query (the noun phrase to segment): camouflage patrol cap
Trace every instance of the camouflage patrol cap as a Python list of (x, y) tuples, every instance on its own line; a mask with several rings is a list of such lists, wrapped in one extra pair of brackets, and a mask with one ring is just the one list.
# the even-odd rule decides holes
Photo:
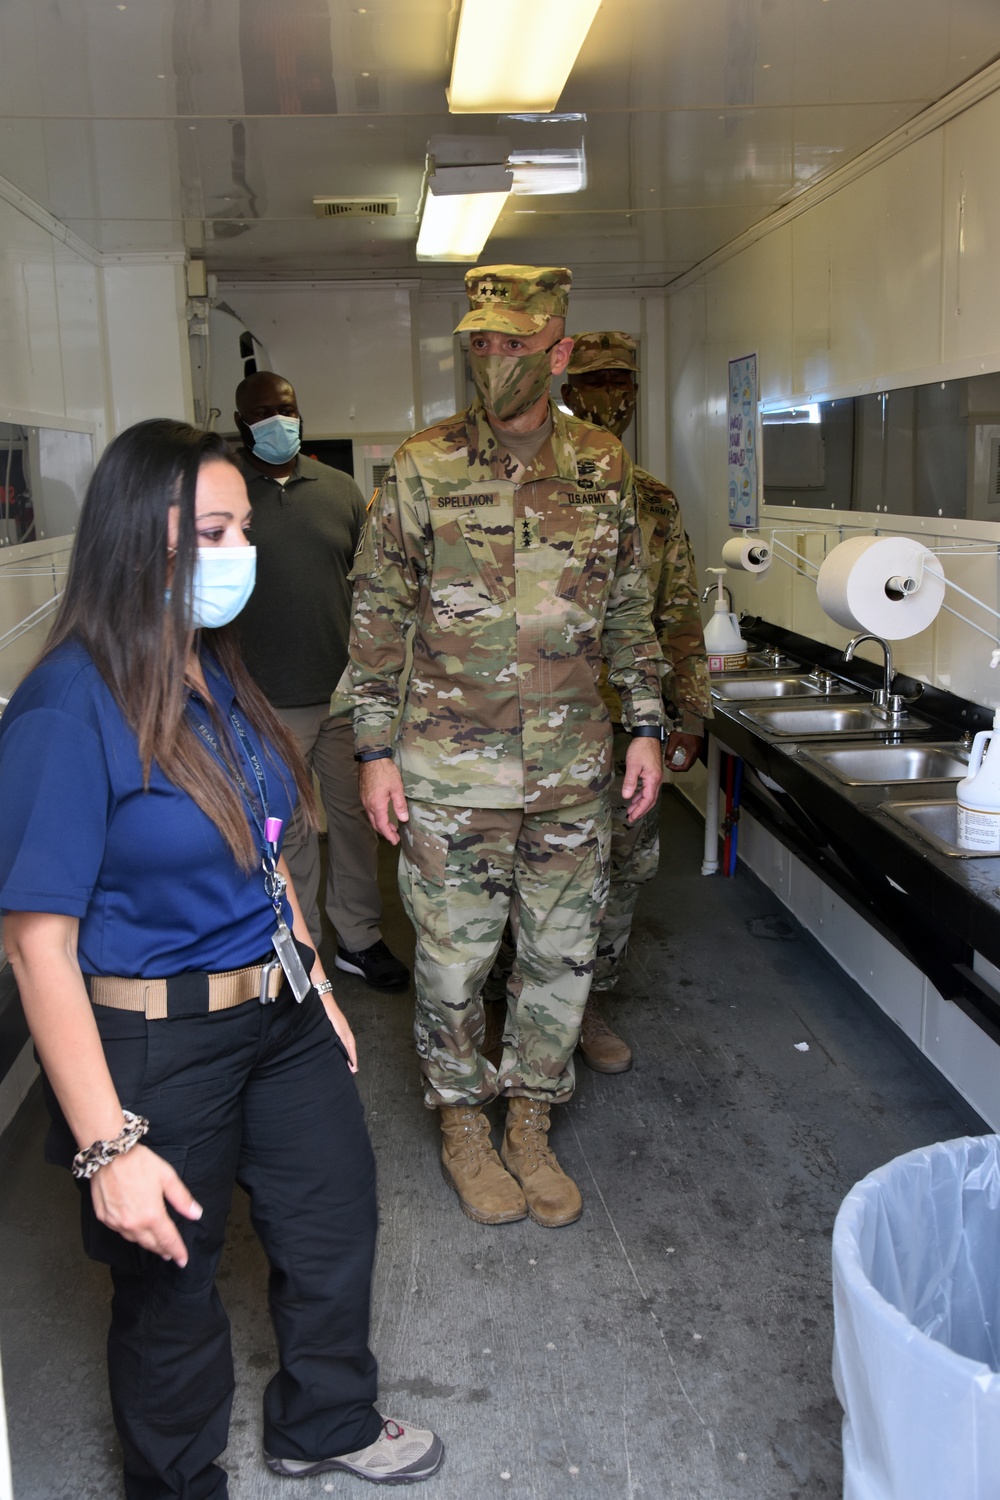
[(480, 330), (527, 336), (541, 331), (551, 317), (565, 318), (572, 273), (567, 268), (514, 265), (475, 267), (464, 277), (472, 309), (461, 320), (455, 331)]
[(566, 374), (570, 377), (601, 370), (622, 369), (637, 372), (637, 346), (634, 338), (623, 331), (605, 331), (601, 332), (590, 332), (574, 335), (574, 346)]

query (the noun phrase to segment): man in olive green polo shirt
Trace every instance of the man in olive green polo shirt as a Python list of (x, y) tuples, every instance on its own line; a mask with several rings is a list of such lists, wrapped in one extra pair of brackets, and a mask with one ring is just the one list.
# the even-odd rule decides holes
[[(298, 741), (303, 757), (318, 778), (328, 824), (327, 913), (337, 934), (336, 966), (381, 990), (406, 986), (409, 972), (383, 942), (380, 927), (382, 905), (377, 879), (377, 838), (361, 809), (350, 720), (330, 717), (330, 697), (346, 664), (351, 592), (349, 574), (365, 518), (365, 501), (352, 477), (301, 453), (302, 421), (295, 392), (289, 380), (263, 370), (249, 376), (237, 387), (235, 421), (244, 445), (235, 455), (247, 485), (257, 557), (256, 587), (237, 622), (244, 656), (253, 676)], [(284, 853), (315, 945), (322, 937), (318, 907), (319, 861), (317, 837), (296, 814), (285, 834)]]

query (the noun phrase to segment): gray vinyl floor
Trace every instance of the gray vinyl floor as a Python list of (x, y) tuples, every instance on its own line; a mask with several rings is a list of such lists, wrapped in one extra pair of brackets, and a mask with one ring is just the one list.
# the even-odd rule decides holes
[[(837, 1206), (853, 1181), (913, 1146), (966, 1133), (971, 1124), (903, 1054), (848, 981), (755, 879), (700, 876), (700, 826), (682, 802), (668, 795), (663, 806), (665, 859), (640, 906), (626, 981), (608, 1008), (636, 1048), (636, 1067), (625, 1076), (601, 1077), (580, 1066), (575, 1100), (558, 1114), (553, 1144), (585, 1193), (585, 1216), (572, 1228), (548, 1232), (529, 1222), (492, 1229), (465, 1219), (438, 1171), (435, 1118), (421, 1104), (410, 1039), (412, 997), (380, 994), (342, 975), (337, 990), (360, 1039), (362, 1089), (380, 1168), (382, 1222), (372, 1341), (381, 1363), (382, 1411), (439, 1429), (448, 1445), (444, 1469), (423, 1490), (430, 1500), (666, 1500), (810, 1500), (840, 1494), (839, 1410), (831, 1385), (830, 1235)], [(16, 1500), (114, 1500), (121, 1492), (103, 1375), (106, 1273), (86, 1262), (78, 1246), (74, 1189), (65, 1176), (41, 1163), (42, 1107), (33, 1096), (0, 1144), (0, 1340), (7, 1393)], [(340, 1474), (290, 1482), (270, 1475), (260, 1460), (259, 1397), (275, 1358), (264, 1298), (265, 1268), (238, 1193), (222, 1281), (238, 1354), (239, 1388), (226, 1463), (235, 1500), (370, 1493), (363, 1482)], [(403, 957), (413, 950), (385, 848), (386, 937)]]

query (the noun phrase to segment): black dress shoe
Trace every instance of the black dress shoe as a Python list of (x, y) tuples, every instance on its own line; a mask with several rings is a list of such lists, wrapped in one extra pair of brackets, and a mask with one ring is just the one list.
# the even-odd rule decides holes
[(351, 952), (339, 946), (335, 959), (335, 966), (342, 971), (360, 976), (371, 986), (380, 989), (395, 989), (405, 987), (409, 981), (409, 970), (391, 952), (383, 940), (379, 939), (369, 947), (357, 952)]

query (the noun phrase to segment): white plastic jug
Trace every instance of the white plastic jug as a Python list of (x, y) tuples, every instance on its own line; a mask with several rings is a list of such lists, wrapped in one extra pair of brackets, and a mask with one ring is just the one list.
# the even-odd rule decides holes
[(1000, 708), (995, 712), (993, 729), (980, 732), (975, 736), (971, 750), (968, 773), (957, 785), (959, 846), (966, 849), (1000, 854)]
[(727, 609), (727, 602), (723, 592), (722, 580), (726, 570), (712, 568), (705, 570), (718, 576), (718, 591), (713, 613), (704, 631), (704, 637), (710, 673), (726, 673), (745, 669), (747, 664), (747, 646), (740, 633), (736, 614)]

